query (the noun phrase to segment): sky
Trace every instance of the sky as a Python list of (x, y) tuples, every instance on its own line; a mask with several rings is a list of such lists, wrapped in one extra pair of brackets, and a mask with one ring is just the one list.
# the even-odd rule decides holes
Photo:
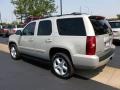
[[(66, 14), (74, 12), (79, 12), (81, 11), (83, 13), (88, 13), (94, 15), (100, 15), (104, 16), (108, 18), (110, 17), (114, 17), (118, 14), (120, 14), (120, 0), (62, 0), (63, 4), (63, 14)], [(12, 0), (0, 0), (0, 10), (2, 18), (2, 21), (5, 22), (11, 22), (15, 20), (16, 20), (16, 18), (13, 12), (14, 10), (14, 6), (9, 2)], [(58, 14), (56, 15), (60, 14), (60, 7), (59, 9), (60, 3), (59, 5), (60, 0), (55, 0), (55, 5), (56, 3), (57, 10), (55, 14)]]

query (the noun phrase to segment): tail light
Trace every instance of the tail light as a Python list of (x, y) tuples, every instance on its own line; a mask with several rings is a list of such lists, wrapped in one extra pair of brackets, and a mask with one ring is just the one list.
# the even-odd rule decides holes
[(14, 34), (16, 31), (16, 30), (12, 30)]
[(4, 28), (3, 32), (6, 33), (9, 31), (5, 29)]
[(96, 37), (94, 36), (87, 36), (86, 51), (86, 55), (95, 55), (96, 51)]

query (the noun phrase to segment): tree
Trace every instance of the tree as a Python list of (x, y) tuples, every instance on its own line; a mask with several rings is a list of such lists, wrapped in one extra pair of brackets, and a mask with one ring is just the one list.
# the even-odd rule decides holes
[(9, 23), (12, 25), (18, 25), (20, 24), (16, 21), (11, 22), (13, 23)]
[(51, 15), (51, 13), (52, 13), (57, 9), (55, 7), (54, 0), (11, 0), (11, 2), (14, 6), (15, 4), (15, 8), (14, 12), (17, 17), (21, 16), (20, 17), (21, 19), (28, 16), (38, 16)]
[(119, 15), (118, 13), (117, 18), (120, 19), (120, 14)]

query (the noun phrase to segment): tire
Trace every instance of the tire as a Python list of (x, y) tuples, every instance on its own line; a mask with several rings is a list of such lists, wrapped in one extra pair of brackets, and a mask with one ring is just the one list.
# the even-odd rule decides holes
[(5, 38), (7, 37), (7, 34), (3, 34), (2, 37)]
[(62, 79), (68, 79), (72, 77), (70, 76), (72, 76), (74, 71), (73, 68), (72, 61), (71, 63), (70, 59), (66, 54), (62, 53), (55, 53), (57, 54), (53, 55), (52, 60), (52, 68), (51, 69), (53, 73), (57, 76)]
[(10, 45), (10, 54), (12, 58), (12, 59), (17, 60), (21, 59), (20, 58), (20, 54), (18, 50), (16, 45), (15, 44), (11, 44), (13, 45)]

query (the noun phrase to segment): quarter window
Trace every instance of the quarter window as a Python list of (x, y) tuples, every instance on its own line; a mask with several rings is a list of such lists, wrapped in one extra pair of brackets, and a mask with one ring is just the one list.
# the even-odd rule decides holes
[(85, 36), (86, 35), (84, 23), (82, 18), (68, 18), (64, 19), (58, 19), (57, 21), (58, 31), (60, 35), (74, 36)]

